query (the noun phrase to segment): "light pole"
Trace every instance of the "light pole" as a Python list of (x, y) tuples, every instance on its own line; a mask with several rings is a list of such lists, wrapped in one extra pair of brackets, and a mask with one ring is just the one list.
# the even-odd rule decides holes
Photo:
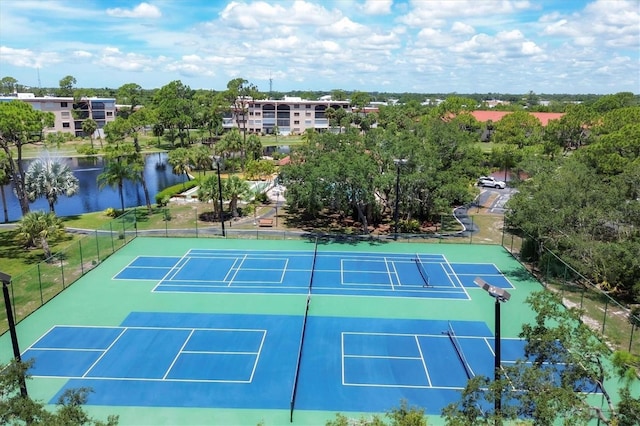
[[(489, 295), (495, 299), (494, 321), (495, 335), (495, 346), (494, 369), (494, 381), (498, 384), (501, 376), (501, 332), (500, 309), (500, 302), (507, 302), (510, 298), (510, 293), (503, 289), (491, 285), (484, 280), (476, 276), (474, 283), (486, 291)], [(494, 401), (494, 409), (496, 416), (500, 416), (501, 408), (502, 389), (497, 389)]]
[(397, 238), (398, 231), (399, 211), (399, 192), (400, 174), (400, 170), (401, 166), (407, 163), (407, 159), (393, 159), (394, 163), (396, 166), (397, 171), (396, 184), (395, 190), (396, 196), (394, 214), (394, 221), (395, 225), (394, 232), (394, 240), (398, 239)]
[[(7, 318), (15, 361), (19, 363), (21, 362), (21, 356), (17, 336), (15, 323), (12, 308), (11, 301), (9, 296), (8, 287), (11, 282), (11, 276), (7, 274), (0, 272), (0, 281), (2, 282), (3, 292)], [(21, 374), (20, 381), (20, 391), (22, 397), (28, 397), (28, 396), (24, 374)]]
[(219, 216), (221, 224), (222, 236), (226, 237), (225, 231), (223, 211), (223, 203), (222, 188), (220, 172), (220, 164), (218, 159), (216, 158), (215, 160), (216, 164), (217, 176), (219, 196), (219, 207), (220, 211)]

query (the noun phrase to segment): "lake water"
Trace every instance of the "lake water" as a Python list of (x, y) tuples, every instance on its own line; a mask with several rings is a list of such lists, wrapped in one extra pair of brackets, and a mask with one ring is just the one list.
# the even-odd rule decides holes
[[(96, 177), (104, 170), (104, 158), (63, 158), (79, 181), (79, 190), (77, 194), (71, 197), (59, 196), (58, 201), (55, 205), (56, 216), (70, 216), (90, 212), (102, 211), (110, 207), (121, 209), (119, 194), (117, 188), (105, 187), (99, 190)], [(145, 177), (152, 204), (155, 204), (155, 195), (164, 188), (185, 181), (184, 175), (176, 175), (172, 173), (172, 167), (167, 164), (167, 153), (158, 153), (147, 155), (145, 161)], [(123, 192), (125, 201), (125, 207), (145, 205), (144, 193), (140, 185), (125, 180)], [(20, 206), (12, 185), (6, 185), (4, 189), (7, 200), (9, 221), (19, 220), (22, 216)], [(49, 208), (46, 198), (40, 198), (30, 204), (31, 211), (42, 210), (48, 212)], [(0, 203), (0, 222), (4, 222), (5, 217)]]

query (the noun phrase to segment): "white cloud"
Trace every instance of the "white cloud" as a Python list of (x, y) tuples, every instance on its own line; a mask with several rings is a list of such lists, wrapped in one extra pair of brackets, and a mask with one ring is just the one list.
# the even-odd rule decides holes
[(254, 29), (263, 26), (282, 25), (299, 26), (318, 25), (316, 26), (328, 25), (338, 20), (343, 16), (337, 11), (329, 11), (319, 4), (298, 0), (292, 3), (288, 2), (271, 4), (263, 1), (259, 1), (250, 3), (230, 2), (220, 14), (221, 21), (226, 24), (238, 29)]
[(390, 13), (393, 0), (366, 0), (360, 9), (364, 13), (368, 15), (385, 15)]
[(455, 34), (473, 34), (475, 33), (475, 29), (470, 25), (457, 21), (456, 20), (451, 27), (451, 32)]
[(543, 16), (540, 21), (545, 24), (543, 31), (544, 36), (562, 37), (579, 46), (593, 46), (600, 45), (613, 47), (633, 49), (637, 52), (640, 48), (640, 11), (637, 0), (621, 0), (613, 1), (599, 0), (587, 5), (584, 10), (575, 12), (569, 15), (562, 15), (555, 13)]
[(94, 55), (90, 52), (81, 50), (77, 50), (77, 51), (72, 52), (72, 54), (74, 57), (81, 58), (89, 58), (93, 56)]
[(35, 52), (29, 49), (17, 49), (5, 46), (0, 46), (0, 62), (5, 64), (19, 67), (34, 68), (41, 68), (57, 64), (63, 62), (63, 57), (54, 52)]
[(362, 36), (368, 33), (369, 29), (363, 25), (354, 22), (347, 17), (343, 17), (338, 21), (326, 26), (321, 27), (318, 31), (319, 36), (320, 35), (338, 38), (349, 38)]
[(144, 2), (131, 9), (115, 8), (106, 10), (107, 15), (120, 18), (158, 18), (162, 16), (161, 12), (157, 7)]

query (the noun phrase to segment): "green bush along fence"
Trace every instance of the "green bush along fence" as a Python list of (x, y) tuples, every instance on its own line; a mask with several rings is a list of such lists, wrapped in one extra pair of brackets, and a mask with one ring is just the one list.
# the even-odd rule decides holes
[(640, 355), (640, 342), (637, 331), (640, 322), (640, 318), (631, 311), (628, 307), (616, 300), (579, 272), (572, 266), (555, 253), (546, 248), (531, 236), (518, 229), (503, 232), (503, 246), (531, 272), (543, 285), (547, 290), (556, 292), (561, 296), (565, 306), (578, 308), (583, 311), (582, 321), (588, 325), (601, 336), (611, 349), (628, 351), (636, 355)]

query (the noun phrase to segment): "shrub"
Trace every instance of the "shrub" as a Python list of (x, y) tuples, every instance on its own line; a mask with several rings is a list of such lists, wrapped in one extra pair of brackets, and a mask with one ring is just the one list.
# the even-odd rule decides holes
[(170, 198), (176, 195), (186, 191), (195, 187), (199, 185), (199, 180), (196, 178), (191, 180), (184, 183), (177, 184), (164, 189), (156, 194), (155, 197), (156, 203), (160, 206), (164, 206), (168, 204)]
[(118, 216), (119, 214), (118, 210), (110, 207), (104, 210), (104, 213), (106, 216), (114, 218)]

